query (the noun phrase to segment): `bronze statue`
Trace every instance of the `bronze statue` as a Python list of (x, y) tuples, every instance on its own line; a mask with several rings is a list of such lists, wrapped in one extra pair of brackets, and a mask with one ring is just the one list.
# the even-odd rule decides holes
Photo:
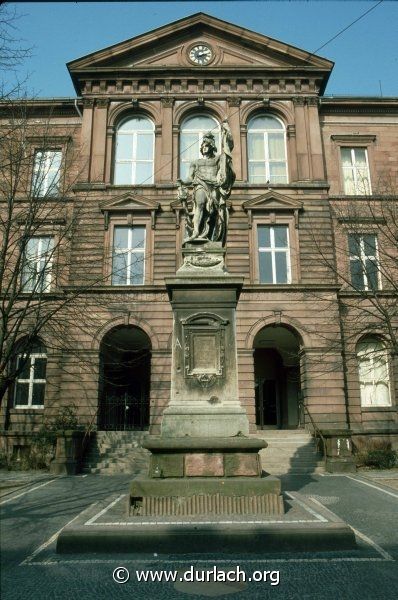
[[(221, 151), (218, 155), (214, 137), (211, 132), (206, 133), (203, 138), (200, 150), (203, 157), (191, 162), (189, 169), (189, 176), (185, 181), (177, 179), (178, 191), (178, 197), (184, 206), (186, 215), (186, 228), (188, 237), (184, 240), (184, 244), (188, 242), (211, 241), (221, 242), (225, 247), (228, 223), (228, 213), (226, 202), (230, 195), (232, 186), (235, 180), (235, 174), (232, 168), (232, 157), (233, 141), (231, 132), (227, 121), (223, 121), (221, 129)], [(189, 194), (187, 186), (193, 186), (192, 201), (189, 200)]]

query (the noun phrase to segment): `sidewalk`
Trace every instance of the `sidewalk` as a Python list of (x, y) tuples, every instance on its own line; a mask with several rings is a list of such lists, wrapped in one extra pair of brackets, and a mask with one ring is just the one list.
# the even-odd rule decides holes
[(357, 471), (357, 475), (370, 480), (375, 483), (378, 483), (391, 488), (398, 490), (398, 468), (388, 469), (384, 470), (370, 469), (366, 469), (362, 468)]
[(27, 488), (31, 486), (55, 477), (45, 470), (37, 471), (10, 471), (6, 469), (0, 469), (0, 499), (5, 498), (12, 493), (20, 489)]

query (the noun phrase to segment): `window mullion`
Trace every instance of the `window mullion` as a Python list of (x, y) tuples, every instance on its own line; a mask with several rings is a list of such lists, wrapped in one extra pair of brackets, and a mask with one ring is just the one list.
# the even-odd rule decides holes
[(31, 356), (29, 360), (30, 360), (31, 365), (30, 363), (29, 381), (28, 402), (28, 406), (32, 406), (33, 391), (34, 373), (34, 367), (35, 357)]

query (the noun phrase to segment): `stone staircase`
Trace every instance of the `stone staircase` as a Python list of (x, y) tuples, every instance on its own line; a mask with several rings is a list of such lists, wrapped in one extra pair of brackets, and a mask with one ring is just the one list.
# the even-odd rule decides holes
[(136, 475), (142, 471), (147, 472), (149, 461), (149, 452), (141, 447), (143, 439), (148, 433), (144, 431), (97, 431), (93, 436), (85, 453), (83, 465), (83, 473), (93, 473), (105, 475), (128, 474)]
[(260, 452), (263, 470), (272, 475), (297, 474), (312, 474), (324, 472), (324, 464), (322, 454), (317, 452), (316, 442), (310, 433), (302, 429), (294, 430), (264, 430), (256, 432), (253, 437), (259, 437), (264, 439), (268, 442), (268, 447)]
[[(121, 474), (127, 474), (136, 475), (141, 472), (147, 472), (149, 461), (149, 452), (140, 446), (147, 432), (139, 431), (97, 431), (93, 436), (85, 455), (82, 472), (112, 475)], [(295, 474), (312, 474), (324, 472), (324, 465), (322, 455), (316, 451), (316, 443), (311, 434), (301, 428), (297, 430), (264, 430), (256, 432), (253, 436), (265, 439), (269, 446), (260, 452), (263, 470), (272, 475)]]

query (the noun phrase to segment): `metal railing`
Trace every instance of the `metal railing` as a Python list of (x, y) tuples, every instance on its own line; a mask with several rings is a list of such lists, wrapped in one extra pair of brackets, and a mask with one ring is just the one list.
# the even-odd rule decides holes
[(305, 421), (305, 415), (307, 415), (309, 419), (313, 429), (313, 434), (316, 440), (317, 450), (322, 452), (325, 469), (326, 471), (326, 442), (325, 438), (313, 418), (307, 406), (303, 400), (299, 398), (299, 406), (300, 422), (302, 418), (301, 415), (303, 415)]

